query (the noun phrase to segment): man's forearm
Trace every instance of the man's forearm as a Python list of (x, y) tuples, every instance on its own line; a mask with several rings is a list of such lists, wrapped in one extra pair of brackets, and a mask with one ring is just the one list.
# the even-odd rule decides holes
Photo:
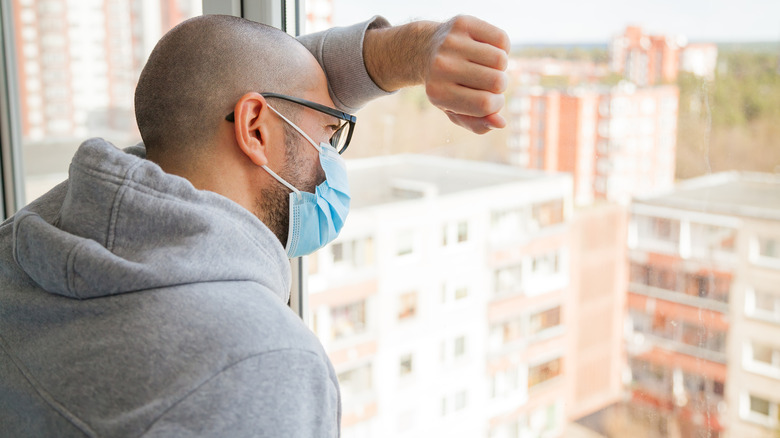
[(418, 21), (399, 26), (374, 29), (369, 29), (366, 33), (364, 40), (363, 53), (365, 65), (370, 76), (379, 87), (388, 92), (396, 91), (404, 87), (423, 84), (426, 76), (431, 55), (434, 36), (441, 23), (426, 21)]
[(492, 129), (505, 127), (506, 121), (498, 114), (504, 104), (504, 93), (508, 84), (508, 78), (505, 71), (508, 63), (509, 39), (505, 32), (475, 17), (458, 16), (444, 23), (420, 21), (400, 26), (366, 30), (362, 52), (367, 73), (376, 85), (386, 91), (394, 91), (406, 86), (424, 84), (426, 93), (431, 103), (444, 111), (453, 122), (477, 133), (485, 133)]

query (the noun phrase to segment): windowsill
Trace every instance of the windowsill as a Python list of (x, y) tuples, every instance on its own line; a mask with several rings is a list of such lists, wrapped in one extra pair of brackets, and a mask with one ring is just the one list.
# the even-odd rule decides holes
[(780, 325), (780, 317), (773, 314), (765, 313), (767, 314), (762, 314), (760, 311), (758, 312), (755, 311), (751, 312), (746, 311), (746, 316), (751, 319), (762, 322), (773, 324)]
[(559, 375), (557, 376), (542, 382), (538, 383), (533, 386), (528, 388), (528, 394), (537, 394), (540, 392), (546, 391), (555, 388), (559, 384), (563, 382), (563, 375)]
[(780, 259), (773, 258), (759, 255), (752, 260), (752, 264), (755, 266), (769, 269), (780, 270)]
[(642, 333), (646, 341), (660, 348), (697, 358), (700, 358), (714, 362), (723, 364), (727, 364), (727, 356), (726, 352), (721, 352), (689, 345), (679, 341), (664, 338), (660, 336), (648, 333)]
[(743, 369), (748, 372), (765, 377), (773, 379), (780, 380), (780, 369), (768, 364), (748, 360), (743, 362)]
[(744, 421), (767, 428), (771, 429), (777, 427), (777, 422), (772, 421), (771, 417), (761, 415), (756, 413), (748, 412), (749, 413), (740, 415), (740, 418)]
[(637, 294), (672, 302), (688, 305), (694, 307), (698, 307), (719, 312), (725, 314), (729, 313), (729, 304), (721, 301), (690, 295), (683, 293), (632, 282), (629, 285), (629, 291)]

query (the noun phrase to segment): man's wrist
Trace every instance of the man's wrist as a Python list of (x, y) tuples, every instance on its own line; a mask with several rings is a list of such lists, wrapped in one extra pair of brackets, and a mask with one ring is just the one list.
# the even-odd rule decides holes
[(392, 92), (404, 87), (422, 84), (427, 74), (429, 67), (428, 63), (433, 49), (435, 34), (441, 24), (429, 21), (418, 21), (399, 26), (367, 30), (364, 41), (363, 50), (363, 56), (367, 71), (372, 80), (385, 91)]

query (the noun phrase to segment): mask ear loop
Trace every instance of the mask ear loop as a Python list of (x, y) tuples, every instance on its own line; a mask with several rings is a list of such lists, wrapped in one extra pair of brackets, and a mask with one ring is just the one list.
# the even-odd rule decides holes
[(271, 176), (295, 193), (298, 199), (303, 198), (299, 190), (283, 179), (277, 174), (265, 165), (260, 166), (267, 171)]
[(321, 152), (320, 146), (315, 143), (314, 140), (310, 137), (302, 130), (295, 124), (279, 112), (269, 104), (267, 104), (268, 107), (299, 133), (319, 152)]

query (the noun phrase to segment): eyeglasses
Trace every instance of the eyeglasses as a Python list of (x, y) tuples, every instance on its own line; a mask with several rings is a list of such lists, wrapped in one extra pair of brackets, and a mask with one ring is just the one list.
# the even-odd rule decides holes
[[(275, 93), (268, 92), (260, 94), (264, 97), (269, 98), (276, 98), (299, 104), (339, 119), (343, 121), (330, 138), (329, 142), (336, 150), (340, 155), (344, 152), (350, 143), (356, 121), (356, 117), (347, 113), (338, 110), (321, 104), (303, 99)], [(233, 111), (224, 118), (230, 122), (235, 122), (235, 116)]]

